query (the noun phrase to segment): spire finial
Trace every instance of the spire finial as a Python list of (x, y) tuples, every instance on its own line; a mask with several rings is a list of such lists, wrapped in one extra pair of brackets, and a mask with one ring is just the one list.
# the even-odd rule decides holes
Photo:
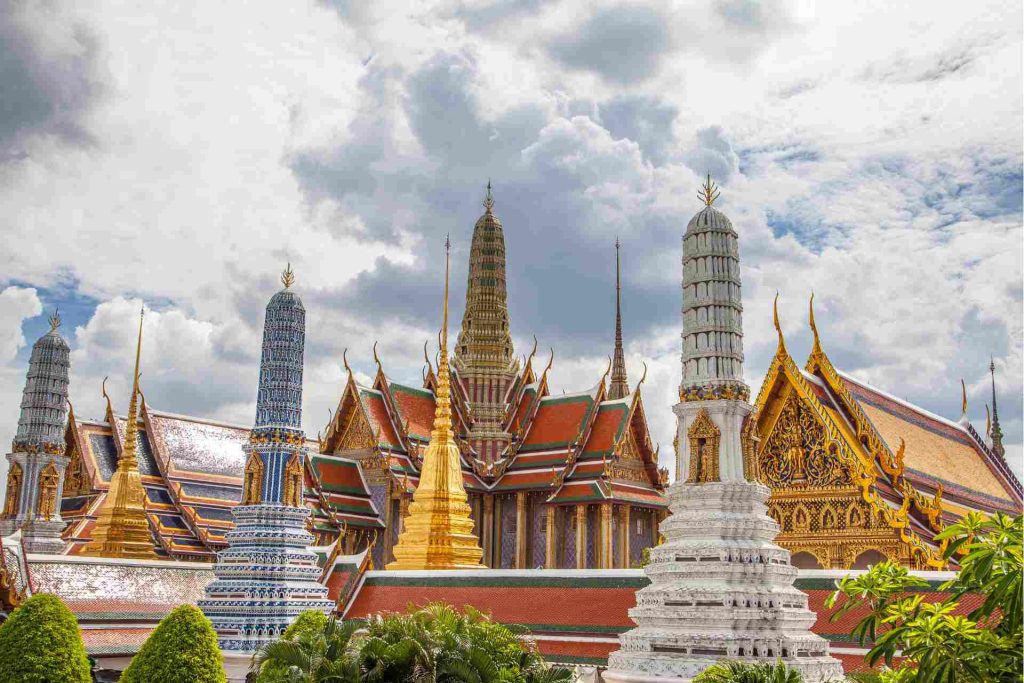
[(995, 369), (994, 358), (990, 356), (990, 369), (992, 392), (992, 411), (991, 428), (992, 450), (1002, 458), (1005, 452), (1002, 442), (1002, 436), (1003, 436), (999, 422), (997, 405), (995, 381)]
[(718, 197), (720, 193), (716, 185), (711, 179), (710, 173), (708, 172), (706, 177), (706, 181), (698, 192), (698, 197), (704, 201), (706, 206), (710, 207)]
[(48, 319), (51, 327), (50, 332), (54, 331), (61, 326), (61, 319), (59, 313), (59, 308), (55, 308), (54, 312)]
[(964, 380), (961, 377), (962, 395), (962, 416), (966, 416), (968, 411), (968, 401), (966, 387)]
[(786, 354), (786, 350), (783, 333), (780, 324), (777, 305), (779, 298), (779, 293), (777, 290), (773, 305), (773, 320), (774, 326), (777, 332), (778, 340), (778, 346), (777, 353), (782, 354)]
[(281, 282), (287, 290), (295, 281), (295, 276), (290, 266), (290, 260), (287, 264), (286, 268), (283, 272), (281, 278)]
[(619, 399), (629, 394), (629, 390), (624, 358), (621, 313), (620, 244), (618, 237), (616, 237), (615, 247), (616, 251), (616, 301), (615, 305), (616, 311), (614, 351), (614, 360), (612, 368), (611, 383), (609, 390), (609, 398), (613, 400)]
[(494, 202), (492, 194), (492, 188), (491, 181), (489, 178), (486, 188), (486, 195), (483, 204), (487, 214), (491, 213), (494, 205)]

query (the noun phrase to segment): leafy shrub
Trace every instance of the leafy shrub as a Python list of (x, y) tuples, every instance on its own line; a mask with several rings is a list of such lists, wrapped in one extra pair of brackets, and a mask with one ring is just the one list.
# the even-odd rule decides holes
[[(297, 640), (301, 634), (313, 634), (324, 632), (328, 622), (328, 618), (323, 612), (315, 610), (309, 610), (300, 614), (292, 624), (284, 631), (282, 640)], [(272, 659), (263, 664), (256, 678), (256, 683), (273, 683), (280, 680), (287, 680), (287, 674), (288, 666)]]
[[(915, 590), (928, 586), (926, 581), (910, 576), (906, 569), (890, 562), (880, 562), (863, 575), (844, 577), (826, 603), (831, 609), (842, 597), (843, 601), (830, 618), (834, 621), (854, 608), (866, 608), (869, 613), (852, 631), (861, 644), (872, 643), (865, 662), (872, 667), (882, 660), (890, 668), (898, 651), (904, 660), (898, 668), (883, 671), (878, 679), (886, 683), (943, 683), (949, 681), (1020, 681), (1022, 665), (1022, 594), (1024, 518), (997, 514), (991, 518), (972, 512), (936, 536), (938, 541), (946, 541), (945, 557), (949, 559), (958, 553), (963, 554), (957, 576), (940, 587), (951, 595), (941, 602), (928, 603)], [(960, 599), (968, 592), (984, 596), (983, 604), (966, 616), (958, 615)]]
[(37, 594), (27, 600), (13, 612), (9, 619), (0, 626), (0, 681), (17, 681), (21, 683), (88, 683), (91, 679), (89, 663), (75, 616), (55, 595)]
[(182, 605), (165, 617), (149, 637), (122, 675), (121, 683), (227, 683), (215, 632), (210, 622), (198, 607), (191, 605)]

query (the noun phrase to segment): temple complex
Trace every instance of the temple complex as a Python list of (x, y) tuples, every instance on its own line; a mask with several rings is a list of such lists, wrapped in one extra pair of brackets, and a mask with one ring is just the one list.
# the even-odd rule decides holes
[(753, 420), (742, 372), (742, 297), (737, 234), (728, 218), (712, 206), (718, 195), (709, 175), (701, 194), (706, 206), (690, 220), (683, 238), (682, 271), (683, 309), (681, 402), (674, 407), (678, 420), (677, 480), (670, 488), (671, 514), (659, 528), (666, 541), (653, 549), (644, 572), (651, 583), (639, 590), (629, 616), (638, 626), (620, 636), (621, 649), (610, 654), (604, 680), (610, 683), (661, 683), (690, 681), (704, 669), (722, 660), (779, 661), (800, 672), (809, 683), (837, 680), (843, 676), (840, 662), (828, 656), (828, 642), (809, 631), (817, 617), (808, 607), (808, 596), (793, 586), (798, 571), (789, 562), (789, 552), (773, 543), (779, 527), (767, 514), (768, 488), (758, 481), (757, 463), (753, 457)]

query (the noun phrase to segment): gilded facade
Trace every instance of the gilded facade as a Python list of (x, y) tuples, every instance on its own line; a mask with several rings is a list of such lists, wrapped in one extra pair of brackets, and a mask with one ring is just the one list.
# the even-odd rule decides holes
[(778, 542), (793, 553), (794, 563), (804, 568), (861, 568), (887, 558), (917, 569), (944, 569), (942, 542), (934, 540), (944, 524), (972, 510), (1020, 513), (1022, 488), (996, 447), (977, 434), (964, 414), (958, 422), (946, 420), (893, 397), (835, 369), (823, 349), (814, 319), (813, 296), (809, 316), (814, 346), (802, 370), (788, 353), (777, 318), (778, 347), (757, 399), (757, 432), (756, 461), (761, 480), (772, 489), (768, 512), (781, 525)]

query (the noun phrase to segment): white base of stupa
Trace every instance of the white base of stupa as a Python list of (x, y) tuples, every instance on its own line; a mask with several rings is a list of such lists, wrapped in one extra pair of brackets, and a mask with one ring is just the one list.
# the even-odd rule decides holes
[(652, 584), (637, 592), (637, 605), (629, 615), (639, 627), (619, 636), (621, 648), (609, 656), (609, 670), (602, 675), (606, 681), (617, 683), (677, 683), (689, 681), (712, 664), (728, 660), (773, 663), (780, 661), (802, 673), (807, 683), (843, 679), (841, 664), (829, 655), (827, 641), (809, 631), (817, 616), (807, 608), (807, 596), (792, 585), (798, 571), (789, 564), (789, 552), (772, 543), (779, 527), (766, 513), (767, 488), (760, 484), (738, 481), (697, 484), (675, 483), (669, 491), (672, 515), (660, 526), (666, 542), (652, 549), (650, 562), (645, 571)]

